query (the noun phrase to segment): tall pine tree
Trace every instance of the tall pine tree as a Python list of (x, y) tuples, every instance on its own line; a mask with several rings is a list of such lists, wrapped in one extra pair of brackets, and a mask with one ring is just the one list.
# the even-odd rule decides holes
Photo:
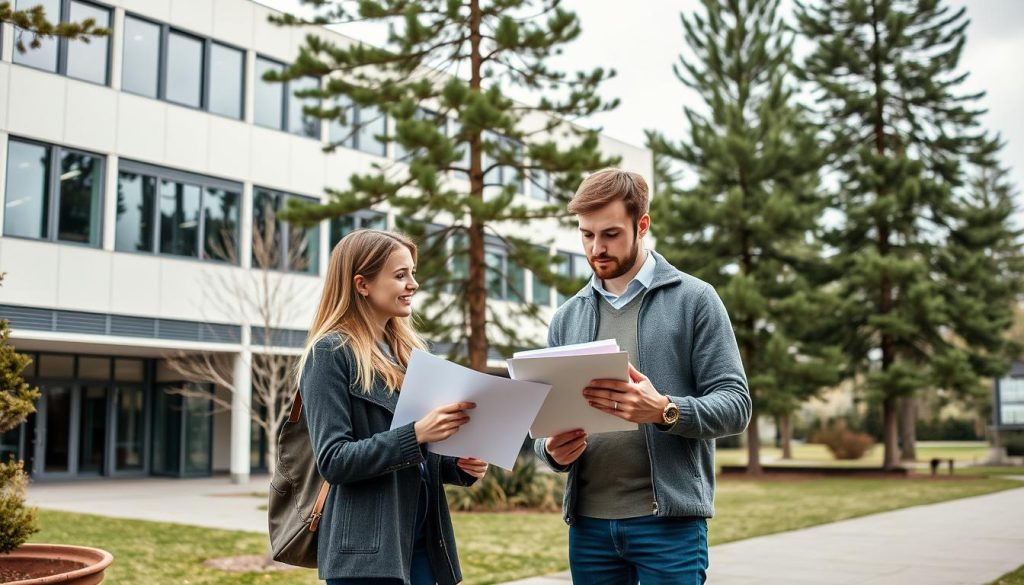
[[(652, 200), (656, 215), (651, 227), (661, 250), (674, 265), (714, 285), (728, 308), (749, 380), (754, 409), (747, 435), (749, 473), (761, 473), (758, 415), (789, 413), (810, 384), (836, 382), (835, 352), (828, 354), (790, 334), (797, 330), (790, 325), (815, 314), (819, 295), (803, 277), (819, 256), (812, 234), (827, 203), (819, 189), (820, 156), (815, 131), (795, 102), (791, 65), (791, 39), (778, 13), (778, 0), (703, 0), (703, 12), (682, 18), (685, 39), (693, 56), (682, 56), (675, 71), (680, 80), (702, 97), (707, 114), (685, 108), (690, 135), (677, 144), (651, 134), (651, 146), (658, 158), (658, 196)], [(664, 171), (677, 164), (694, 173), (696, 185), (684, 189)]]
[[(586, 172), (617, 162), (599, 154), (597, 130), (582, 129), (571, 122), (615, 107), (597, 96), (598, 86), (613, 73), (601, 69), (569, 75), (548, 67), (549, 59), (580, 34), (579, 21), (556, 0), (439, 1), (379, 0), (345, 2), (303, 1), (318, 11), (316, 23), (344, 24), (357, 21), (387, 23), (390, 32), (384, 48), (358, 43), (340, 44), (310, 34), (296, 61), (281, 74), (265, 77), (275, 81), (311, 76), (322, 80), (321, 87), (297, 92), (296, 96), (320, 100), (319, 106), (307, 106), (306, 114), (347, 126), (354, 135), (375, 122), (366, 112), (386, 116), (393, 125), (382, 139), (392, 143), (396, 161), (377, 164), (371, 172), (353, 174), (348, 187), (328, 190), (331, 201), (321, 206), (293, 207), (281, 215), (292, 221), (308, 223), (385, 203), (407, 220), (401, 226), (421, 241), (419, 277), (427, 298), (419, 313), (423, 332), (434, 341), (451, 343), (450, 357), (467, 354), (470, 367), (485, 370), (489, 346), (496, 345), (505, 352), (523, 341), (521, 318), (538, 316), (537, 307), (524, 298), (522, 268), (530, 269), (544, 285), (555, 285), (565, 292), (574, 284), (559, 276), (546, 249), (537, 248), (537, 238), (509, 237), (507, 226), (563, 216), (566, 201)], [(528, 104), (513, 102), (508, 93), (515, 86), (540, 97)], [(504, 260), (486, 253), (487, 242), (498, 240), (508, 249)], [(487, 302), (488, 290), (515, 301), (503, 307)], [(529, 184), (534, 201), (525, 202), (515, 196)], [(299, 24), (299, 19), (289, 16), (277, 19), (280, 24)], [(432, 221), (446, 226), (438, 229), (425, 224)]]
[(1024, 286), (1024, 250), (1021, 242), (1024, 231), (1015, 225), (1015, 217), (1020, 210), (1015, 201), (1016, 192), (998, 158), (1002, 145), (1000, 139), (989, 139), (968, 159), (965, 186), (957, 190), (954, 202), (956, 215), (948, 214), (949, 233), (948, 242), (936, 256), (933, 270), (948, 284), (942, 288), (943, 299), (950, 308), (951, 328), (948, 334), (953, 348), (935, 358), (936, 385), (969, 403), (986, 401), (992, 386), (985, 380), (1005, 376), (1010, 360), (1019, 356), (1022, 345), (1006, 334), (1013, 326), (1016, 307)]
[[(955, 239), (971, 240), (971, 205), (959, 195), (965, 187), (965, 164), (989, 148), (977, 120), (980, 112), (973, 104), (980, 95), (965, 94), (960, 88), (967, 74), (957, 71), (968, 23), (963, 9), (953, 12), (940, 0), (827, 0), (810, 6), (797, 1), (798, 27), (815, 45), (803, 68), (813, 85), (827, 130), (837, 185), (837, 208), (843, 220), (830, 236), (835, 284), (844, 302), (833, 328), (853, 370), (867, 370), (866, 383), (869, 395), (881, 403), (885, 451), (883, 468), (899, 467), (898, 437), (900, 400), (911, 400), (919, 389), (941, 385), (967, 386), (986, 371), (988, 349), (974, 344), (999, 337), (1004, 321), (970, 312), (974, 320), (961, 313), (973, 305), (971, 287), (948, 258), (979, 253), (975, 242), (962, 249)], [(1000, 281), (992, 263), (978, 262), (973, 278)]]

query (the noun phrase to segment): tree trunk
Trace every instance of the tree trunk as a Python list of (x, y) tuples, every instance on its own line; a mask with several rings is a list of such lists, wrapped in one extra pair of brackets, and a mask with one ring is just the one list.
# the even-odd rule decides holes
[(791, 444), (791, 436), (792, 432), (791, 423), (791, 414), (787, 412), (781, 415), (780, 420), (782, 459), (787, 460), (792, 459)]
[(266, 454), (266, 463), (267, 471), (272, 478), (276, 470), (277, 448), (277, 438), (272, 436), (268, 436)]
[(916, 453), (916, 437), (917, 403), (916, 398), (908, 396), (903, 398), (900, 406), (901, 410), (900, 417), (901, 421), (900, 430), (902, 442), (901, 453), (901, 461), (914, 462), (917, 460)]
[(747, 444), (748, 458), (747, 473), (751, 475), (760, 475), (763, 471), (759, 457), (760, 449), (760, 445), (758, 421), (758, 414), (756, 408), (752, 410), (750, 422), (747, 429)]
[(884, 445), (883, 470), (890, 470), (900, 468), (899, 459), (899, 454), (897, 441), (898, 435), (898, 407), (896, 398), (891, 396), (884, 399), (883, 404), (883, 431)]
[[(484, 225), (473, 215), (468, 232), (468, 279), (467, 294), (469, 310), (468, 354), (470, 367), (475, 370), (485, 372), (487, 367), (488, 341), (486, 335), (486, 278)], [(470, 6), (471, 79), (470, 84), (471, 91), (480, 92), (482, 87), (481, 21), (482, 17), (478, 0), (471, 0)], [(470, 195), (483, 201), (484, 181), (482, 164), (483, 152), (481, 137), (478, 132), (470, 141)]]

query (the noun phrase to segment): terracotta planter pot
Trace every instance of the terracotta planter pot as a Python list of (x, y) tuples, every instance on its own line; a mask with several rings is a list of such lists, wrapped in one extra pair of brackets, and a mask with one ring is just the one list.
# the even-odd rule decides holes
[[(78, 546), (50, 544), (24, 544), (8, 554), (0, 555), (0, 582), (4, 582), (8, 585), (44, 585), (48, 584), (75, 585), (93, 585), (103, 582), (105, 569), (113, 562), (113, 556), (108, 552), (100, 549)], [(7, 577), (21, 580), (4, 581)]]

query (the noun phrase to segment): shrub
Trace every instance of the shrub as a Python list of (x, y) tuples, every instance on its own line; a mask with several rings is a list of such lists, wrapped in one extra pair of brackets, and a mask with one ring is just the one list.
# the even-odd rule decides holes
[(36, 510), (25, 506), (25, 492), (28, 482), (28, 475), (23, 471), (22, 462), (18, 461), (12, 461), (6, 464), (0, 464), (0, 553), (10, 552), (25, 542), (30, 536), (38, 531), (35, 522)]
[(970, 441), (982, 439), (976, 432), (975, 422), (970, 419), (954, 418), (950, 417), (930, 421), (918, 420), (916, 427), (916, 438), (920, 441), (944, 440), (949, 441)]
[(1007, 456), (1016, 457), (1024, 456), (1024, 434), (1008, 434), (1001, 437), (1001, 444), (1006, 448)]
[[(25, 421), (26, 417), (35, 410), (34, 402), (39, 396), (39, 389), (31, 388), (22, 377), (22, 373), (31, 361), (28, 357), (17, 353), (9, 342), (10, 330), (8, 321), (0, 319), (0, 396), (0, 435)], [(0, 554), (10, 552), (22, 544), (34, 533), (38, 531), (35, 524), (35, 510), (25, 508), (25, 490), (28, 480), (21, 462), (13, 461), (6, 463), (0, 462)], [(0, 283), (4, 277), (0, 273)]]
[(565, 479), (563, 475), (537, 472), (537, 459), (531, 455), (520, 455), (512, 472), (491, 466), (484, 478), (469, 488), (449, 487), (446, 492), (450, 508), (459, 511), (498, 511), (527, 510), (551, 512), (560, 510), (564, 491)]
[(845, 460), (853, 460), (860, 459), (874, 444), (873, 440), (868, 434), (850, 430), (844, 420), (837, 420), (828, 427), (817, 432), (812, 439), (812, 442), (826, 445), (829, 450), (836, 459)]

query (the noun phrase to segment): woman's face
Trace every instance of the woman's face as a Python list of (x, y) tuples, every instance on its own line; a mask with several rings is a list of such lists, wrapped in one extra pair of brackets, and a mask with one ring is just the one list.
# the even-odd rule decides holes
[(394, 317), (409, 317), (412, 312), (412, 297), (419, 286), (414, 277), (415, 269), (411, 253), (403, 245), (391, 254), (381, 272), (371, 282), (357, 276), (357, 291), (366, 298), (376, 313), (383, 319)]

